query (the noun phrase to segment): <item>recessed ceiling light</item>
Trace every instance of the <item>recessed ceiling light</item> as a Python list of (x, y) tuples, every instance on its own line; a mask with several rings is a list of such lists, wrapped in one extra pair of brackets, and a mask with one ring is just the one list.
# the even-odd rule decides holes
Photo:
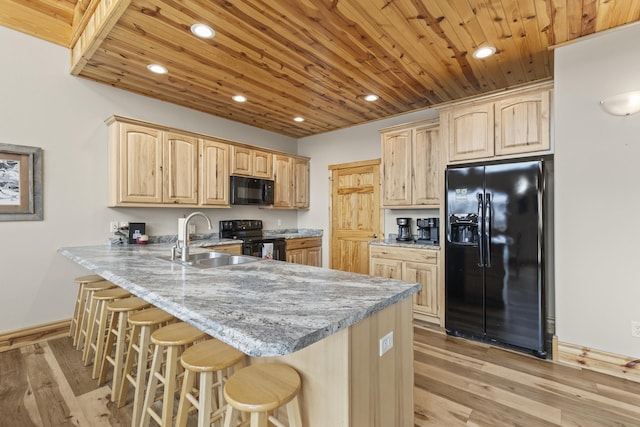
[(305, 119), (302, 117), (295, 117), (293, 120), (297, 122), (303, 122)]
[(492, 46), (485, 46), (478, 49), (473, 53), (473, 57), (477, 59), (481, 59), (486, 58), (496, 53), (496, 48)]
[(198, 37), (206, 39), (210, 39), (214, 37), (215, 37), (216, 34), (214, 30), (206, 24), (196, 23), (191, 26), (191, 32)]
[(167, 68), (159, 64), (149, 64), (148, 66), (147, 64), (147, 69), (152, 72), (158, 74), (167, 74), (168, 72)]
[(370, 95), (366, 95), (364, 98), (365, 101), (372, 102), (377, 101), (379, 98), (380, 97), (374, 94), (368, 94)]
[(232, 97), (233, 100), (240, 103), (248, 101), (246, 100), (248, 99), (244, 96), (240, 95), (236, 95)]

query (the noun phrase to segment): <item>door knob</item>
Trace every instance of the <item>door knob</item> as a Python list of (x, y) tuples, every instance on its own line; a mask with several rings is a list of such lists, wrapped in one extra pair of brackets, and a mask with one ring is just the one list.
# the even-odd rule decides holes
[(376, 234), (374, 234), (369, 237), (376, 239), (377, 239), (378, 235)]

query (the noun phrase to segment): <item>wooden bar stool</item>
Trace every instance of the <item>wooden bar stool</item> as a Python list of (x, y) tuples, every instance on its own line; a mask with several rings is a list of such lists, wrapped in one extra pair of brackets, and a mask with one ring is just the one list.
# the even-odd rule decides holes
[(301, 418), (297, 396), (301, 386), (300, 376), (295, 369), (284, 364), (268, 363), (261, 363), (241, 369), (231, 376), (224, 387), (224, 397), (228, 404), (224, 427), (233, 427), (234, 411), (250, 412), (250, 427), (266, 427), (269, 421), (279, 427), (287, 427), (283, 423), (268, 413), (282, 406), (286, 406), (289, 427), (302, 427)]
[(83, 305), (84, 308), (81, 315), (80, 322), (80, 327), (77, 336), (77, 341), (75, 345), (76, 350), (81, 350), (84, 354), (84, 347), (88, 340), (90, 325), (89, 319), (92, 307), (93, 295), (96, 292), (116, 288), (116, 285), (108, 281), (100, 281), (102, 282), (89, 283), (84, 285), (85, 297)]
[(122, 378), (125, 360), (124, 361), (125, 353), (127, 348), (128, 316), (151, 305), (140, 297), (130, 297), (114, 301), (108, 304), (107, 308), (110, 318), (105, 346), (101, 360), (101, 364), (98, 379), (98, 385), (101, 386), (106, 382), (107, 373), (110, 365), (113, 366), (112, 385), (111, 401), (115, 402)]
[(121, 385), (118, 391), (118, 409), (126, 404), (130, 383), (134, 388), (132, 426), (138, 427), (140, 423), (145, 389), (147, 383), (146, 378), (151, 355), (150, 346), (150, 338), (153, 331), (176, 320), (174, 316), (158, 308), (154, 307), (129, 315), (128, 322), (131, 327), (131, 331)]
[[(151, 336), (151, 342), (155, 346), (149, 378), (144, 400), (141, 427), (148, 427), (152, 417), (161, 427), (172, 426), (175, 393), (180, 368), (178, 360), (184, 349), (207, 336), (204, 332), (184, 322), (178, 322), (156, 330)], [(163, 385), (162, 404), (162, 410), (161, 414), (156, 413), (152, 406), (156, 400), (156, 394), (159, 382)], [(166, 349), (166, 357), (163, 356)]]
[[(88, 318), (89, 326), (87, 338), (83, 352), (83, 361), (85, 366), (94, 363), (92, 374), (92, 378), (96, 379), (98, 376), (102, 354), (106, 337), (107, 327), (107, 304), (115, 300), (129, 297), (131, 294), (122, 288), (116, 287), (115, 288), (94, 292), (91, 301), (91, 310)], [(91, 353), (93, 350), (93, 358)]]
[(77, 296), (75, 301), (74, 312), (70, 324), (69, 334), (68, 336), (73, 338), (73, 345), (76, 345), (80, 329), (80, 320), (84, 311), (84, 303), (86, 300), (86, 292), (84, 288), (86, 284), (106, 281), (100, 275), (86, 275), (74, 279), (74, 281), (78, 286)]
[[(236, 368), (244, 367), (246, 355), (238, 350), (216, 339), (212, 339), (197, 344), (186, 350), (181, 357), (181, 364), (185, 370), (176, 419), (176, 427), (186, 427), (189, 409), (192, 405), (198, 412), (198, 427), (210, 427), (211, 423), (219, 421), (221, 425), (226, 406), (223, 395), (223, 385)], [(199, 388), (194, 390), (197, 374), (199, 374)], [(214, 383), (214, 373), (216, 378)]]

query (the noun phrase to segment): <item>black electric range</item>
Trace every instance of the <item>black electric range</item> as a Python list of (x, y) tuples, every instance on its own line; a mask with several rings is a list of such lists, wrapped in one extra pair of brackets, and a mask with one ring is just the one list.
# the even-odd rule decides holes
[(286, 261), (286, 243), (284, 238), (263, 237), (263, 224), (261, 220), (225, 220), (219, 222), (219, 234), (220, 238), (235, 239), (243, 240), (242, 249), (243, 254), (263, 258), (271, 258), (277, 260)]

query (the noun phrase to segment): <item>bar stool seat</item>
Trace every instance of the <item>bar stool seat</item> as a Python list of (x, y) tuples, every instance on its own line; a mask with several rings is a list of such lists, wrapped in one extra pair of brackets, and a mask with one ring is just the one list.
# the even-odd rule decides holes
[(101, 282), (88, 283), (84, 285), (85, 298), (82, 304), (83, 308), (80, 319), (80, 327), (77, 333), (77, 339), (75, 342), (75, 348), (82, 351), (84, 354), (84, 348), (89, 339), (88, 340), (90, 325), (89, 318), (91, 314), (93, 300), (92, 297), (95, 292), (116, 288), (116, 285), (109, 281), (99, 281)]
[(110, 319), (105, 346), (101, 360), (100, 372), (98, 378), (98, 386), (105, 384), (109, 366), (113, 366), (111, 402), (115, 402), (122, 378), (125, 360), (124, 359), (127, 347), (127, 337), (128, 325), (127, 321), (129, 314), (141, 310), (150, 306), (150, 303), (138, 297), (128, 297), (111, 302), (107, 306), (107, 310), (110, 315)]
[[(194, 345), (185, 351), (181, 357), (181, 364), (185, 371), (176, 420), (176, 427), (186, 427), (189, 407), (193, 406), (198, 412), (198, 427), (209, 427), (212, 422), (222, 421), (226, 407), (223, 395), (223, 385), (236, 368), (244, 366), (246, 359), (246, 355), (240, 351), (216, 339), (212, 339)], [(199, 388), (194, 391), (194, 384), (199, 373)], [(214, 373), (217, 378), (214, 383)]]
[(150, 338), (153, 331), (176, 320), (174, 316), (156, 307), (152, 307), (129, 315), (128, 322), (131, 327), (131, 331), (123, 373), (123, 378), (118, 393), (118, 409), (126, 404), (129, 386), (133, 385), (134, 390), (132, 420), (132, 426), (138, 427), (140, 423), (145, 389), (147, 382), (147, 372), (151, 361)]
[[(122, 288), (116, 287), (115, 288), (94, 292), (91, 302), (92, 310), (88, 317), (89, 325), (88, 340), (84, 347), (83, 356), (83, 360), (85, 367), (93, 362), (92, 378), (97, 380), (103, 353), (106, 338), (107, 326), (107, 307), (108, 303), (118, 299), (126, 298), (132, 295)], [(93, 357), (90, 356), (93, 350)]]
[(224, 427), (231, 427), (238, 424), (232, 424), (236, 410), (250, 413), (250, 427), (266, 427), (268, 421), (280, 427), (286, 427), (283, 423), (268, 413), (282, 406), (286, 406), (289, 427), (302, 427), (301, 418), (297, 396), (301, 386), (300, 377), (296, 370), (287, 365), (272, 363), (260, 363), (239, 370), (230, 377), (224, 387), (224, 397), (228, 404)]
[[(177, 322), (156, 330), (151, 336), (151, 342), (155, 345), (151, 368), (143, 406), (141, 427), (148, 427), (151, 417), (163, 427), (172, 425), (175, 394), (180, 367), (177, 360), (185, 348), (208, 336), (199, 329), (184, 322)], [(163, 385), (162, 404), (162, 410), (161, 414), (156, 413), (153, 407), (155, 401), (159, 382)], [(162, 356), (166, 349), (166, 357)]]
[(73, 315), (71, 319), (69, 332), (68, 336), (73, 338), (73, 344), (75, 348), (80, 328), (80, 322), (84, 309), (84, 305), (86, 298), (86, 292), (84, 288), (86, 284), (105, 281), (105, 279), (98, 275), (87, 275), (75, 278), (74, 282), (78, 285), (78, 289), (75, 303)]

